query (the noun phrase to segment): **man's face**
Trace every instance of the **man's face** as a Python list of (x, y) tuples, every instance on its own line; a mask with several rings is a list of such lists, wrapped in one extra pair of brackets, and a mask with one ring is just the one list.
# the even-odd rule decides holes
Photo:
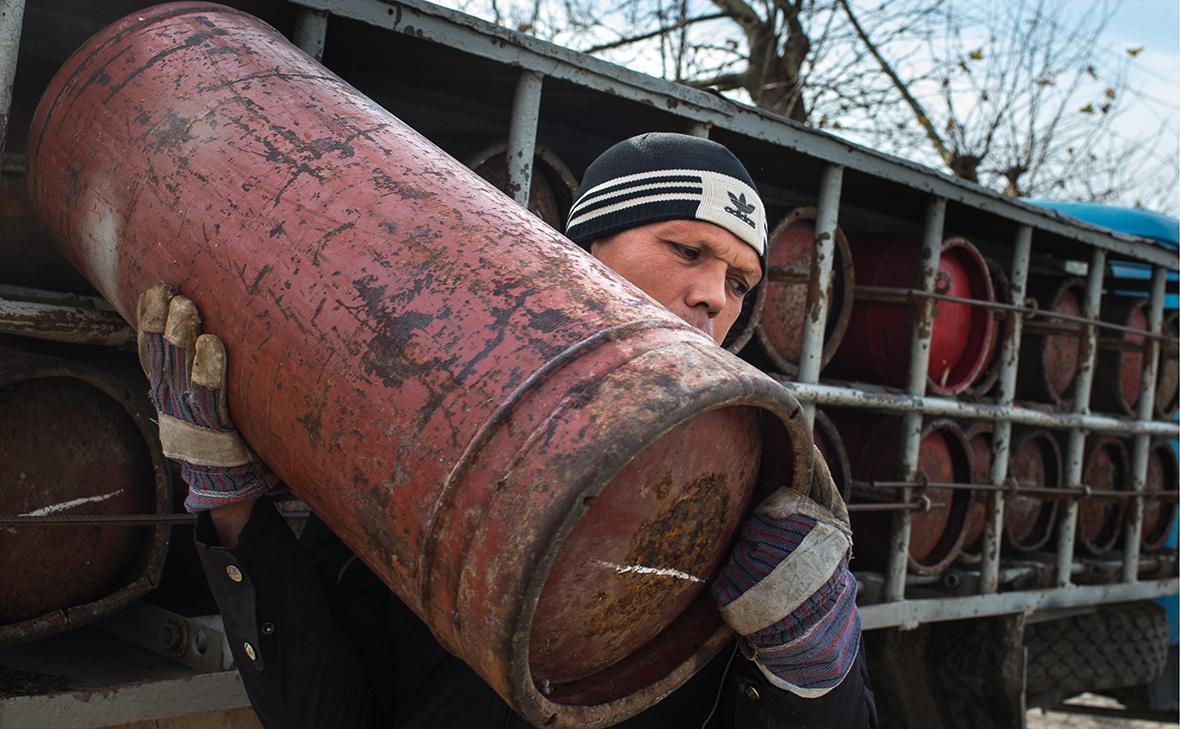
[(591, 254), (688, 323), (709, 335), (717, 344), (721, 343), (741, 311), (743, 296), (761, 280), (759, 256), (752, 247), (724, 228), (704, 221), (674, 220), (636, 227), (591, 243)]

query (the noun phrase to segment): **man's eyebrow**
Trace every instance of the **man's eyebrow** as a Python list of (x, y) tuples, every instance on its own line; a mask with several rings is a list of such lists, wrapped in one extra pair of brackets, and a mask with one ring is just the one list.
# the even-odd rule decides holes
[[(748, 267), (735, 264), (727, 260), (726, 262), (729, 268), (750, 277), (757, 279), (761, 277), (761, 268)], [(698, 245), (709, 248), (716, 256), (718, 252), (716, 246), (706, 239), (699, 239), (697, 242)]]

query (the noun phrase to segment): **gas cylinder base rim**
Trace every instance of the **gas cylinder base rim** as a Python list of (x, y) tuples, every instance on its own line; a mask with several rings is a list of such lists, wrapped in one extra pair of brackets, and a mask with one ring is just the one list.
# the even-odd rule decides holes
[[(1005, 549), (1018, 554), (1025, 554), (1035, 552), (1043, 548), (1051, 539), (1057, 519), (1059, 508), (1057, 499), (1042, 499), (1031, 537), (1027, 540), (1014, 538), (1006, 518), (1003, 533), (1003, 544)], [(1060, 448), (1055, 438), (1046, 430), (1035, 429), (1022, 431), (1012, 442), (1012, 453), (1017, 452), (1033, 441), (1040, 450), (1046, 466), (1045, 482), (1037, 486), (1056, 488), (1061, 486), (1064, 476), (1064, 470)], [(1018, 488), (1009, 494), (1009, 498), (1022, 496)]]
[(660, 679), (639, 690), (617, 699), (588, 704), (564, 703), (555, 699), (564, 691), (571, 691), (571, 685), (563, 684), (555, 686), (539, 685), (530, 670), (527, 656), (512, 665), (510, 676), (513, 691), (512, 705), (525, 720), (536, 726), (557, 729), (594, 729), (611, 726), (635, 716), (654, 705), (680, 687), (715, 657), (734, 637), (733, 632), (717, 618), (719, 625), (713, 633), (674, 668)]
[[(707, 588), (700, 592), (685, 611), (646, 644), (657, 650), (639, 650), (586, 677), (554, 686), (548, 696), (543, 694), (533, 673), (529, 647), (533, 634), (535, 613), (546, 587), (553, 566), (593, 499), (609, 485), (626, 464), (644, 450), (639, 448), (607, 467), (606, 472), (578, 494), (579, 507), (570, 511), (549, 541), (523, 595), (512, 634), (511, 689), (528, 702), (513, 703), (524, 716), (540, 726), (607, 726), (639, 713), (685, 682), (715, 654), (733, 634), (724, 625)], [(809, 472), (812, 440), (802, 424), (802, 408), (792, 399), (784, 400), (776, 382), (758, 379), (744, 384), (744, 394), (709, 393), (716, 401), (704, 409), (686, 409), (662, 422), (661, 435), (705, 412), (742, 406), (755, 408), (785, 430), (793, 445), (791, 478), (805, 478)], [(639, 679), (640, 687), (632, 690), (625, 686), (632, 669), (656, 678), (650, 681)], [(770, 487), (760, 479), (745, 512), (751, 511)], [(554, 699), (563, 694), (587, 703), (562, 703)], [(670, 644), (696, 648), (678, 651), (666, 647)], [(685, 639), (669, 640), (679, 632)], [(656, 662), (664, 668), (649, 668)]]
[[(944, 382), (939, 382), (930, 376), (927, 381), (928, 390), (938, 395), (954, 395), (965, 391), (986, 373), (996, 341), (996, 319), (991, 310), (983, 307), (971, 307), (970, 331), (965, 348), (958, 363), (948, 372)], [(973, 284), (970, 298), (992, 302), (996, 301), (992, 281), (992, 275), (985, 259), (971, 242), (964, 238), (953, 237), (943, 241), (941, 256), (954, 255), (962, 257), (964, 263), (973, 266), (975, 275), (968, 280)]]
[[(988, 354), (985, 359), (987, 363), (978, 379), (964, 391), (977, 396), (984, 396), (994, 388), (999, 379), (1000, 363), (1002, 352), (1002, 342), (1009, 338), (1012, 326), (1010, 317), (1003, 317), (991, 342)], [(1007, 304), (1017, 303), (1011, 300), (1011, 283), (1007, 274), (999, 263), (991, 258), (985, 257), (985, 261), (992, 278), (993, 295), (997, 302)]]
[[(961, 555), (967, 535), (966, 527), (972, 501), (971, 492), (962, 490), (950, 490), (950, 502), (946, 507), (949, 513), (947, 525), (935, 549), (927, 558), (917, 559), (911, 553), (907, 555), (908, 570), (914, 575), (937, 575), (945, 571)], [(925, 438), (927, 434), (937, 431), (943, 435), (951, 455), (958, 462), (952, 466), (957, 473), (954, 480), (958, 482), (969, 482), (973, 468), (973, 455), (963, 430), (953, 420), (939, 417), (923, 426), (921, 438)]]
[[(1141, 536), (1141, 549), (1145, 552), (1158, 552), (1165, 549), (1165, 541), (1170, 532), (1177, 510), (1177, 502), (1170, 500), (1160, 502), (1161, 512), (1150, 531), (1145, 519)], [(1180, 469), (1175, 452), (1169, 442), (1165, 440), (1156, 440), (1149, 445), (1149, 460), (1152, 453), (1160, 452), (1164, 471), (1163, 484), (1176, 484), (1180, 478)]]
[[(1095, 537), (1088, 536), (1083, 525), (1083, 514), (1080, 510), (1076, 539), (1082, 552), (1094, 556), (1101, 556), (1110, 552), (1120, 543), (1127, 506), (1125, 500), (1105, 500), (1097, 499), (1098, 504), (1102, 507), (1101, 519), (1102, 523), (1101, 530)], [(1095, 488), (1124, 490), (1130, 487), (1128, 477), (1130, 460), (1124, 443), (1116, 437), (1103, 437), (1086, 446), (1083, 464), (1083, 478), (1085, 478), (1092, 459), (1097, 457), (1099, 450), (1109, 450), (1116, 473), (1112, 484), (1099, 484)]]

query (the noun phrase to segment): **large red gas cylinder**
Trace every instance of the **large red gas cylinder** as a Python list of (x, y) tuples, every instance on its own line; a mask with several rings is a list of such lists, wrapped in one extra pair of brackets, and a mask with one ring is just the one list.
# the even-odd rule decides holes
[(141, 11), (114, 24), (83, 45), (58, 72), (41, 102), (30, 133), (30, 188), (35, 207), (68, 257), (127, 319), (133, 320), (138, 294), (156, 279), (168, 280), (197, 303), (207, 328), (227, 341), (231, 414), (254, 449), (429, 626), (445, 647), (467, 662), (528, 721), (538, 725), (605, 725), (642, 710), (685, 680), (729, 639), (706, 589), (756, 491), (809, 478), (811, 437), (801, 425), (799, 405), (781, 386), (716, 346), (257, 20), (243, 13), (207, 3), (175, 3)]
[[(961, 551), (966, 534), (964, 528), (970, 503), (970, 492), (933, 486), (918, 492), (931, 500), (932, 508), (912, 513), (908, 563), (910, 571), (919, 574), (938, 574), (950, 565)], [(891, 481), (898, 479), (900, 434), (898, 418), (832, 408), (827, 413), (843, 436), (854, 479)], [(969, 483), (972, 471), (973, 457), (962, 429), (949, 420), (939, 419), (925, 424), (919, 446), (918, 466), (919, 478), (928, 482)], [(861, 567), (875, 569), (883, 568), (890, 552), (890, 531), (891, 515), (887, 512), (855, 512), (852, 516), (856, 562)], [(877, 496), (885, 500), (895, 500), (893, 490), (883, 490)]]
[[(836, 376), (901, 387), (907, 384), (913, 307), (906, 303), (872, 300), (858, 291), (846, 333), (827, 370)], [(935, 306), (928, 366), (928, 388), (932, 393), (953, 394), (966, 389), (983, 371), (990, 355), (995, 332), (994, 316), (989, 309), (962, 303), (938, 301)], [(852, 255), (856, 263), (856, 284), (908, 288), (918, 280), (920, 245), (915, 239), (872, 236), (858, 236), (850, 239)], [(970, 242), (959, 237), (944, 241), (938, 264), (935, 293), (954, 297), (990, 301), (994, 300), (990, 275), (984, 259)]]

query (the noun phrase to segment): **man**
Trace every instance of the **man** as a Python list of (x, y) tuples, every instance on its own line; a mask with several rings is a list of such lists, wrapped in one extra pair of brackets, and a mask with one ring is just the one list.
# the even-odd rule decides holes
[[(245, 685), (259, 717), (267, 727), (511, 727), (526, 726), (473, 671), (441, 648), (424, 624), (396, 599), (317, 518), (310, 519), (298, 543), (265, 494), (272, 486), (231, 425), (225, 403), (225, 351), (218, 338), (200, 333), (194, 304), (157, 283), (142, 297), (139, 310), (140, 352), (159, 411), (164, 453), (178, 460), (190, 491), (185, 507), (200, 512), (196, 542)], [(864, 666), (853, 578), (847, 568), (851, 541), (847, 512), (820, 458), (811, 488), (776, 491), (744, 526), (732, 556), (711, 588), (725, 619), (735, 629), (745, 660), (735, 660), (738, 647), (726, 650), (679, 691), (622, 726), (647, 727), (704, 726), (876, 727), (875, 709)], [(646, 134), (613, 146), (589, 166), (565, 230), (569, 238), (719, 344), (739, 315), (744, 297), (766, 274), (766, 216), (748, 172), (727, 149), (710, 141), (677, 134)]]

